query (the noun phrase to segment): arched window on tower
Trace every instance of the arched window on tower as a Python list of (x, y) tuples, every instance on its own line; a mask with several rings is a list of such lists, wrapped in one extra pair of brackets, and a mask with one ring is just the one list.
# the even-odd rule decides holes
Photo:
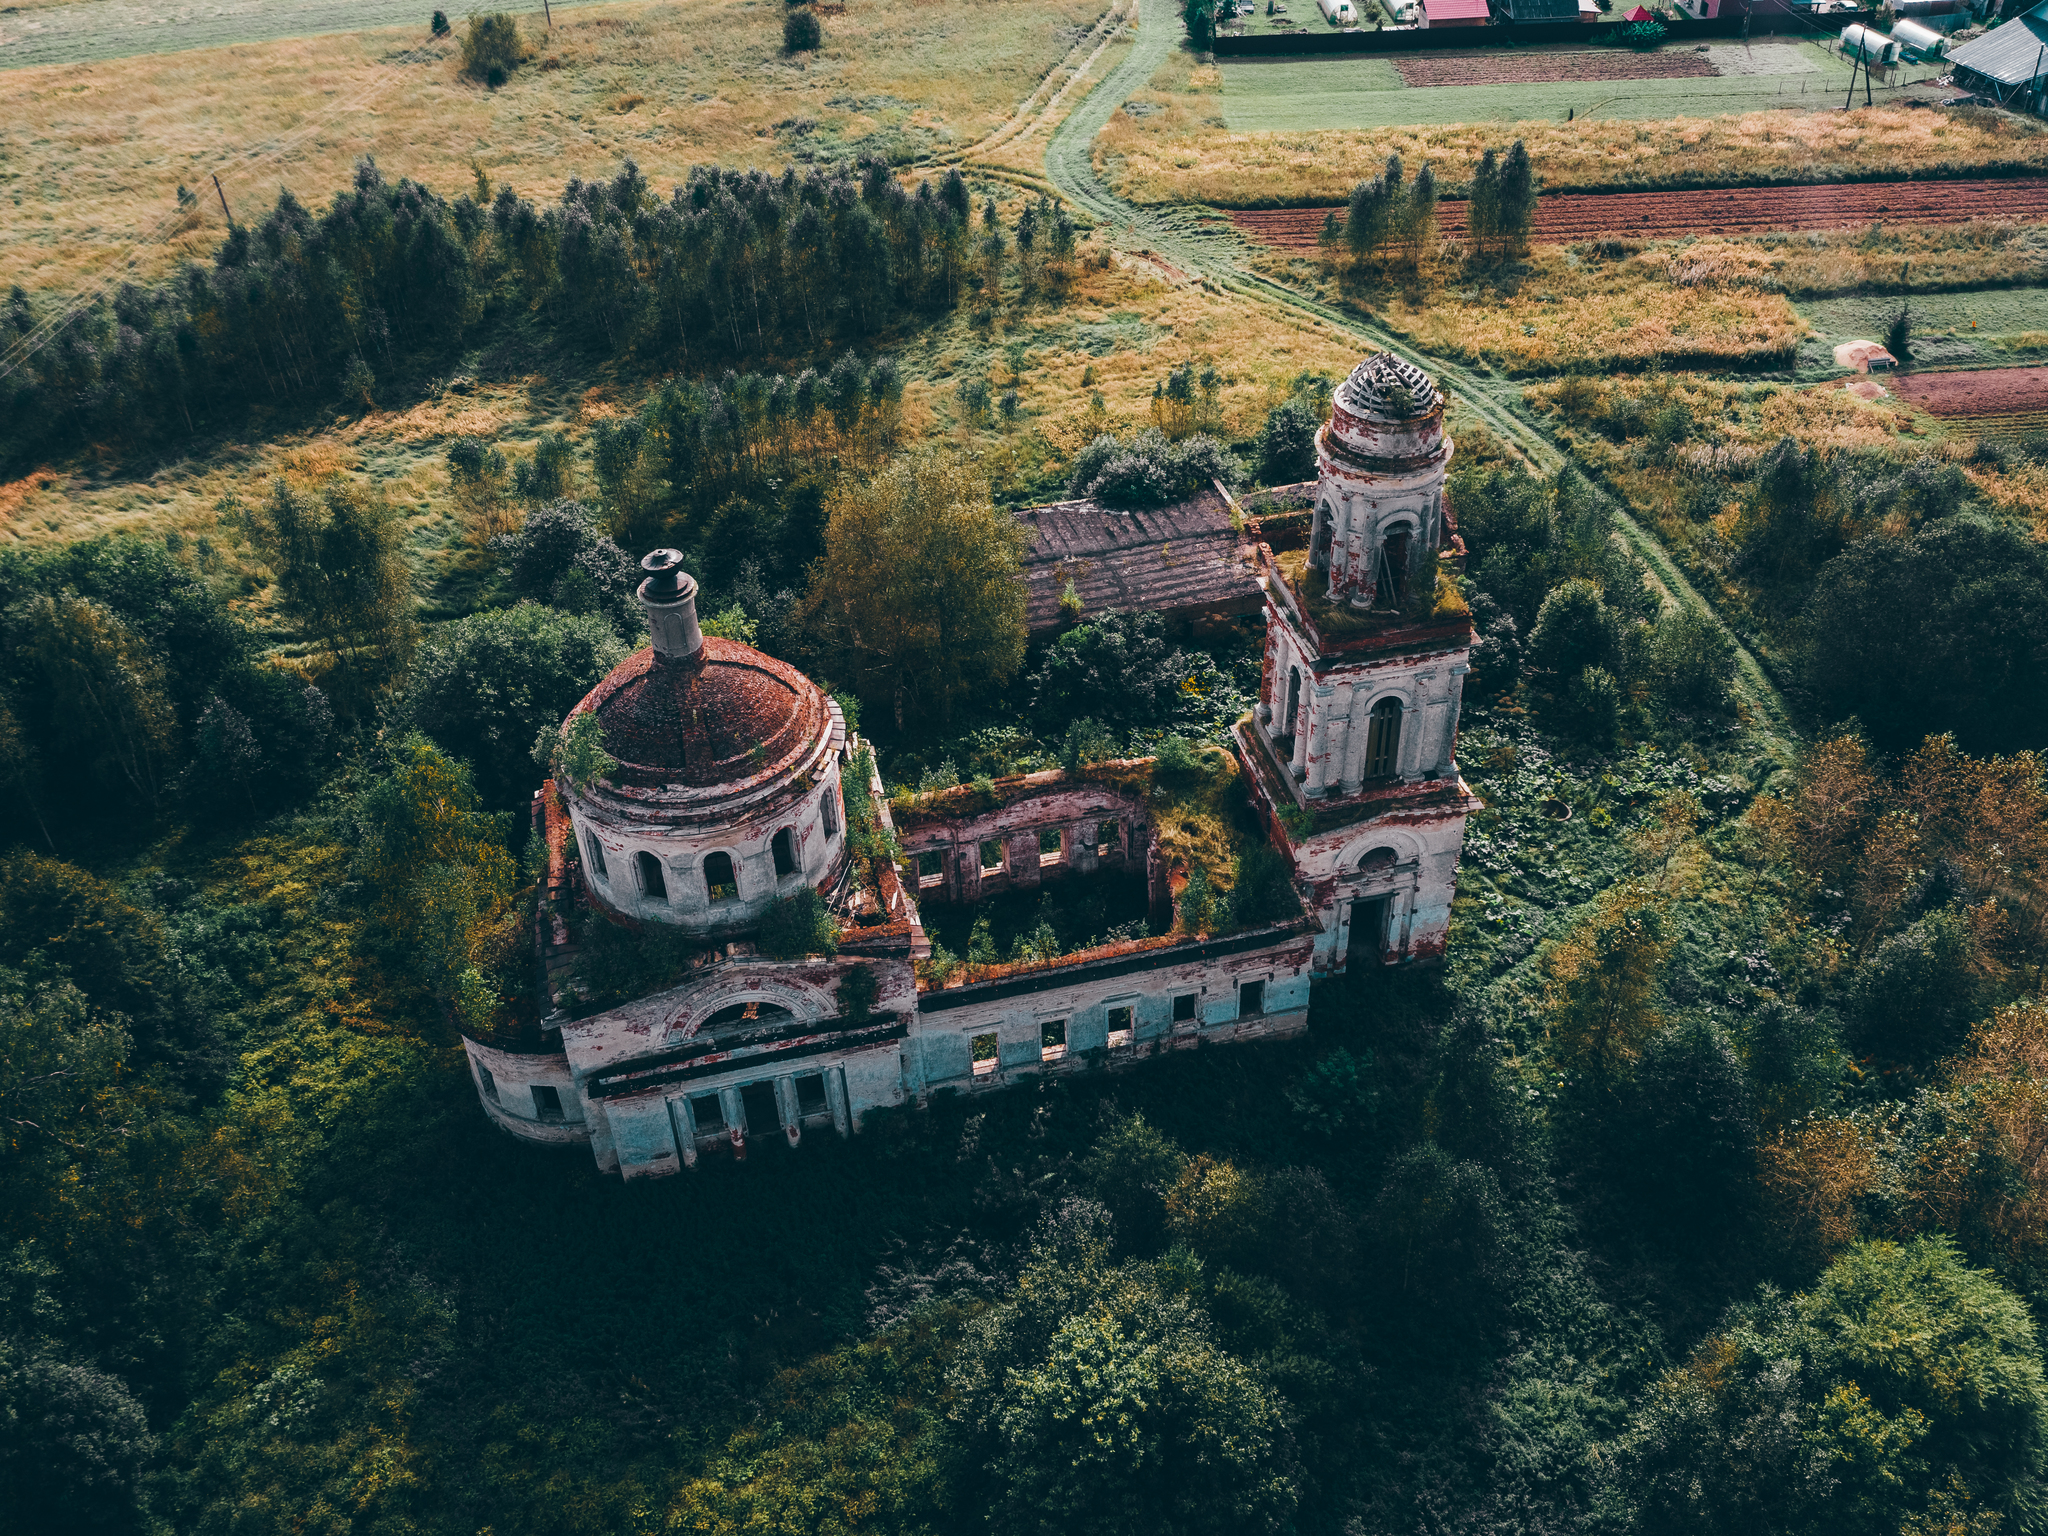
[(648, 898), (664, 901), (668, 899), (664, 872), (660, 860), (650, 852), (642, 851), (635, 854), (635, 862), (642, 894)]
[(779, 879), (796, 873), (798, 868), (793, 829), (785, 828), (775, 833), (771, 844), (775, 873)]
[(1291, 739), (1295, 735), (1298, 723), (1301, 686), (1301, 675), (1298, 667), (1290, 667), (1283, 736)]
[(709, 901), (714, 903), (736, 899), (738, 894), (736, 877), (733, 862), (729, 854), (722, 852), (715, 852), (706, 857), (703, 867)]
[(1397, 698), (1385, 698), (1374, 704), (1371, 709), (1364, 772), (1366, 778), (1384, 778), (1393, 775), (1397, 770), (1402, 714), (1402, 704)]
[(1388, 532), (1382, 545), (1379, 568), (1376, 579), (1375, 606), (1383, 609), (1400, 607), (1407, 599), (1409, 583), (1409, 566), (1413, 536), (1413, 528), (1404, 524)]

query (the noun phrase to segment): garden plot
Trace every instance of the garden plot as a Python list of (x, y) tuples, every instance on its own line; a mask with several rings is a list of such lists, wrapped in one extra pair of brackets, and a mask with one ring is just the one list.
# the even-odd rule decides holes
[(1702, 118), (1774, 108), (1838, 106), (1848, 83), (1849, 66), (1811, 42), (1781, 42), (1749, 48), (1670, 49), (1644, 54), (1563, 48), (1440, 59), (1225, 59), (1221, 61), (1223, 119), (1231, 132), (1361, 129), (1492, 121), (1504, 124), (1546, 118), (1584, 120), (1663, 120), (1678, 117)]

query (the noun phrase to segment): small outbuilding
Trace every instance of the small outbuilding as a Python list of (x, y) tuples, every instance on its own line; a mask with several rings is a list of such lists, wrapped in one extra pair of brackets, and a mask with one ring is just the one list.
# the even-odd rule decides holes
[(1488, 0), (1423, 0), (1419, 21), (1420, 28), (1486, 26), (1491, 18)]
[(1834, 359), (1838, 367), (1850, 368), (1860, 373), (1887, 372), (1897, 369), (1897, 361), (1882, 345), (1866, 340), (1853, 340), (1834, 347)]

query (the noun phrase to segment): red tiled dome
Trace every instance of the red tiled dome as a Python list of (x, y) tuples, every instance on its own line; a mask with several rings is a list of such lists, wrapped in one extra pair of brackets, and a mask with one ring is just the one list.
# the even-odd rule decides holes
[(603, 730), (606, 749), (621, 765), (608, 778), (614, 785), (651, 788), (666, 784), (712, 786), (749, 780), (798, 754), (829, 726), (828, 708), (821, 691), (795, 668), (737, 642), (706, 636), (701, 652), (686, 663), (658, 663), (652, 647), (639, 651), (615, 668), (578, 707), (595, 710)]

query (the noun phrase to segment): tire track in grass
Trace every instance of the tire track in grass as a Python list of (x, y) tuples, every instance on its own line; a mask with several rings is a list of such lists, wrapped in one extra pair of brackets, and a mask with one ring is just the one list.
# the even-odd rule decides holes
[[(1068, 201), (1106, 226), (1117, 245), (1154, 252), (1161, 260), (1222, 292), (1311, 314), (1377, 350), (1389, 351), (1438, 376), (1465, 407), (1540, 473), (1552, 473), (1566, 461), (1551, 439), (1463, 365), (1424, 353), (1353, 313), (1297, 291), (1249, 268), (1242, 238), (1228, 224), (1212, 228), (1195, 213), (1175, 214), (1131, 205), (1109, 189), (1093, 169), (1092, 152), (1097, 137), (1124, 102), (1145, 86), (1182, 40), (1172, 0), (1140, 0), (1136, 46), (1055, 128), (1045, 155), (1047, 176)], [(1784, 702), (1759, 662), (1708, 601), (1695, 590), (1660, 541), (1615, 498), (1615, 528), (1644, 563), (1665, 600), (1709, 618), (1733, 644), (1737, 667), (1734, 691), (1745, 718), (1775, 761), (1791, 763), (1794, 737)]]

